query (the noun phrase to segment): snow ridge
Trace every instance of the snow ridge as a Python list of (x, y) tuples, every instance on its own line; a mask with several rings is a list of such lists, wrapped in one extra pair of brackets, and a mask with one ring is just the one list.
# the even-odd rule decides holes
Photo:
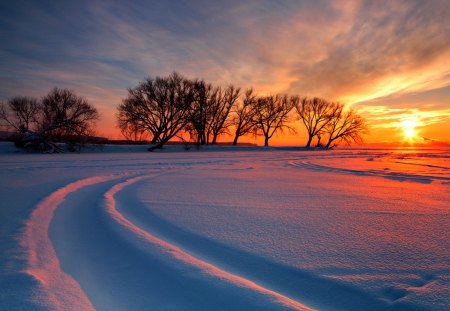
[(114, 195), (124, 188), (132, 184), (143, 180), (152, 176), (138, 176), (130, 179), (122, 183), (117, 184), (105, 193), (105, 207), (112, 218), (120, 225), (128, 230), (140, 239), (160, 248), (169, 253), (178, 260), (196, 267), (211, 275), (229, 282), (240, 287), (244, 287), (261, 293), (271, 297), (276, 301), (281, 304), (296, 310), (302, 310), (309, 311), (314, 310), (295, 300), (276, 292), (266, 288), (250, 280), (223, 270), (207, 262), (197, 258), (191, 255), (180, 248), (153, 235), (136, 226), (127, 219), (117, 210)]
[(87, 186), (104, 182), (118, 177), (110, 174), (109, 176), (96, 176), (76, 181), (65, 186), (54, 192), (40, 202), (27, 222), (21, 244), (26, 249), (27, 255), (27, 268), (24, 272), (38, 281), (39, 285), (39, 289), (34, 298), (38, 304), (43, 304), (50, 309), (59, 310), (66, 310), (70, 309), (79, 310), (95, 310), (91, 303), (77, 282), (69, 275), (61, 270), (59, 261), (48, 235), (48, 229), (54, 212), (57, 208), (66, 198), (69, 194)]

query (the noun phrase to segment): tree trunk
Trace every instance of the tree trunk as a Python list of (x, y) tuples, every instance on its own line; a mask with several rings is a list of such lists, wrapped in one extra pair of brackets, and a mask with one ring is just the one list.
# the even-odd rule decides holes
[(313, 137), (311, 136), (309, 136), (306, 146), (308, 149), (310, 147), (312, 140)]
[(161, 142), (157, 144), (148, 148), (148, 151), (151, 152), (155, 150), (156, 149), (162, 149), (162, 148), (164, 144), (165, 143)]
[(204, 131), (201, 136), (201, 145), (205, 145), (206, 143), (206, 139)]
[(162, 149), (165, 144), (169, 141), (171, 137), (167, 137), (169, 138), (162, 139), (156, 144), (154, 145), (149, 147), (148, 150), (150, 152), (154, 151), (156, 149)]
[(267, 147), (269, 146), (269, 137), (267, 136), (265, 136), (265, 139), (264, 146)]
[(213, 137), (211, 144), (214, 144), (212, 145), (216, 144), (217, 136), (216, 132), (215, 134), (214, 132)]
[(235, 146), (237, 145), (238, 139), (239, 138), (238, 134), (236, 134), (234, 139), (232, 145)]

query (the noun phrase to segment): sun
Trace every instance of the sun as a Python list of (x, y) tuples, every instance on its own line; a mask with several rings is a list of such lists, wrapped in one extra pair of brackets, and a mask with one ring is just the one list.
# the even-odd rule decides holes
[(404, 136), (407, 138), (413, 138), (415, 135), (415, 130), (412, 128), (405, 128), (404, 131)]
[(409, 120), (404, 120), (401, 125), (405, 139), (410, 140), (411, 140), (416, 136), (416, 132), (415, 128), (419, 125), (414, 120), (408, 119)]

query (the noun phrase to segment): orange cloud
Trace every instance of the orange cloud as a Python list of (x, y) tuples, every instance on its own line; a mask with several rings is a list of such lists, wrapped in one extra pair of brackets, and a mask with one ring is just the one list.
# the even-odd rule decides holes
[[(99, 132), (116, 135), (114, 115), (115, 108), (126, 94), (126, 87), (133, 87), (147, 76), (165, 75), (175, 70), (189, 77), (203, 78), (215, 84), (225, 85), (232, 83), (242, 88), (253, 87), (261, 94), (284, 92), (292, 94), (319, 96), (352, 104), (361, 109), (374, 127), (374, 132), (394, 126), (408, 110), (422, 113), (425, 126), (445, 126), (449, 92), (441, 94), (439, 100), (414, 100), (400, 103), (398, 98), (420, 97), (431, 90), (447, 89), (450, 84), (450, 10), (447, 0), (437, 0), (429, 2), (352, 0), (354, 1), (310, 1), (292, 2), (274, 1), (211, 3), (204, 4), (159, 2), (148, 5), (144, 3), (123, 4), (111, 1), (107, 3), (95, 2), (86, 7), (75, 6), (68, 17), (73, 27), (68, 29), (58, 15), (29, 3), (29, 15), (5, 19), (5, 33), (9, 41), (8, 48), (0, 48), (0, 55), (9, 61), (0, 63), (0, 101), (16, 95), (42, 96), (54, 86), (67, 87), (88, 98), (102, 113), (102, 119), (99, 123)], [(387, 135), (370, 134), (377, 139)], [(375, 119), (383, 114), (387, 119)]]

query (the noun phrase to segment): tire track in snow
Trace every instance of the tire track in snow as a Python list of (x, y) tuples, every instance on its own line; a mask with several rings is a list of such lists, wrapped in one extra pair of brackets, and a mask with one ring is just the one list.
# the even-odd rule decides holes
[(311, 311), (314, 310), (297, 301), (272, 290), (266, 288), (250, 280), (235, 274), (223, 270), (217, 267), (212, 264), (197, 258), (188, 253), (182, 249), (162, 239), (155, 236), (135, 225), (121, 214), (116, 207), (115, 194), (128, 186), (154, 176), (140, 176), (129, 179), (126, 181), (115, 185), (108, 191), (104, 194), (105, 202), (105, 208), (108, 213), (117, 223), (130, 232), (139, 239), (159, 248), (166, 252), (178, 260), (184, 263), (198, 268), (211, 276), (224, 280), (234, 285), (255, 291), (269, 297), (284, 306), (299, 310)]
[(48, 229), (55, 210), (66, 198), (70, 194), (84, 187), (116, 179), (120, 177), (116, 175), (107, 175), (105, 176), (96, 176), (76, 181), (62, 187), (45, 198), (35, 208), (25, 226), (25, 231), (20, 243), (25, 249), (27, 256), (27, 267), (24, 272), (34, 278), (38, 283), (38, 292), (33, 296), (37, 303), (43, 304), (50, 309), (59, 310), (95, 310), (91, 303), (77, 282), (69, 275), (61, 270), (60, 264), (57, 256), (48, 235)]
[(289, 164), (295, 167), (318, 171), (327, 172), (333, 172), (350, 174), (358, 176), (374, 176), (389, 179), (401, 181), (408, 181), (421, 183), (425, 184), (429, 184), (436, 180), (444, 182), (449, 182), (450, 178), (446, 177), (426, 175), (411, 174), (395, 172), (388, 172), (377, 170), (364, 170), (350, 169), (334, 167), (323, 165), (313, 163), (309, 161), (288, 161)]
[[(195, 227), (184, 227), (158, 213), (154, 213), (152, 208), (136, 194), (138, 189), (152, 193), (152, 183), (166, 183), (167, 179), (158, 179), (150, 183), (141, 182), (125, 187), (115, 195), (116, 206), (120, 213), (135, 225), (156, 236), (181, 248), (195, 257), (213, 264), (221, 269), (237, 274), (282, 294), (302, 302), (310, 307), (320, 310), (409, 310), (408, 308), (403, 309), (402, 302), (396, 302), (395, 306), (375, 295), (351, 284), (331, 279), (318, 273), (288, 266), (279, 262), (265, 258), (259, 254), (246, 251), (231, 244), (212, 238), (191, 230)], [(227, 310), (243, 309), (234, 307)], [(120, 228), (113, 222), (114, 227)], [(269, 304), (274, 309), (273, 305)]]

